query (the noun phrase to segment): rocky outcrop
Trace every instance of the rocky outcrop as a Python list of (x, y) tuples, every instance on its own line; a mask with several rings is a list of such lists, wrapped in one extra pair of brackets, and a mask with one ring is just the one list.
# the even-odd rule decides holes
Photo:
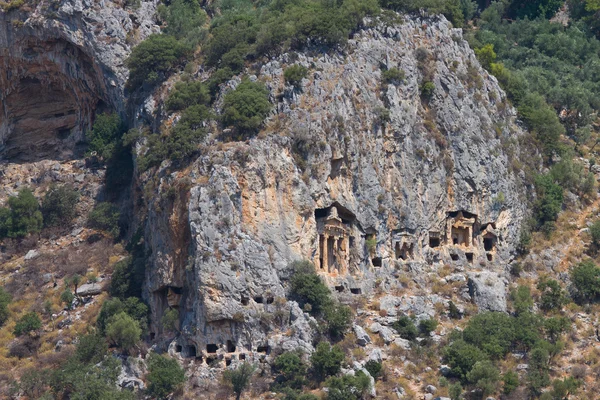
[(153, 20), (158, 0), (143, 1), (137, 9), (124, 9), (119, 2), (108, 1), (96, 2), (88, 0), (62, 0), (57, 2), (40, 2), (32, 9), (28, 7), (8, 12), (0, 12), (0, 67), (3, 73), (0, 79), (0, 160), (24, 161), (69, 158), (77, 148), (77, 144), (85, 140), (85, 131), (91, 128), (96, 112), (113, 111), (125, 113), (124, 85), (128, 75), (124, 62), (134, 44), (158, 29)]
[[(481, 68), (461, 33), (443, 19), (408, 19), (400, 26), (379, 25), (356, 33), (344, 54), (287, 54), (262, 66), (259, 76), (250, 76), (266, 83), (276, 106), (261, 135), (246, 142), (220, 144), (209, 142), (198, 159), (186, 171), (170, 173), (166, 163), (153, 179), (158, 192), (164, 192), (186, 180), (190, 196), (178, 196), (171, 206), (155, 199), (150, 203), (146, 236), (152, 253), (145, 294), (151, 305), (154, 321), (159, 321), (167, 306), (179, 309), (181, 340), (194, 347), (194, 354), (208, 356), (216, 348), (258, 353), (271, 345), (274, 325), (261, 324), (265, 315), (282, 311), (291, 260), (311, 259), (319, 272), (343, 302), (372, 291), (376, 281), (382, 290), (403, 289), (398, 280), (405, 274), (419, 281), (426, 272), (450, 264), (461, 270), (502, 270), (512, 258), (525, 210), (522, 182), (511, 161), (518, 156), (518, 138), (523, 133), (515, 121), (515, 113), (496, 81)], [(284, 84), (283, 69), (298, 62), (311, 70), (300, 90)], [(393, 68), (406, 72), (402, 82), (383, 82), (382, 71)], [(421, 94), (422, 83), (430, 78), (435, 88), (429, 100)], [(297, 341), (300, 333), (294, 329), (279, 345), (288, 340)], [(189, 232), (174, 242), (171, 231), (184, 232)], [(232, 89), (241, 79), (236, 77), (222, 92)], [(160, 333), (159, 323), (151, 328)]]

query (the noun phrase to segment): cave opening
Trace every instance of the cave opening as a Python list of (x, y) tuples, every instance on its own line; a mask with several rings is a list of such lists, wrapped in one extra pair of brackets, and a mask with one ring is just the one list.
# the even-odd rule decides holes
[(0, 46), (0, 67), (3, 72), (0, 77), (0, 87), (4, 88), (0, 96), (0, 160), (19, 163), (40, 161), (45, 159), (62, 160), (83, 156), (85, 149), (86, 133), (90, 131), (97, 113), (112, 110), (107, 92), (106, 77), (101, 67), (81, 49), (68, 41), (54, 38), (42, 41), (32, 36), (5, 47)]

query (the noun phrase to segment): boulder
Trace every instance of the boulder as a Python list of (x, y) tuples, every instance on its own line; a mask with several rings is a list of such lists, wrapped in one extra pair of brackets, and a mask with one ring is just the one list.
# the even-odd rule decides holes
[(469, 294), (474, 302), (478, 307), (480, 311), (487, 311), (506, 312), (507, 308), (506, 301), (506, 289), (507, 283), (506, 279), (501, 277), (496, 273), (488, 271), (481, 271), (483, 272), (470, 273), (468, 279), (468, 288)]
[(358, 345), (363, 346), (363, 347), (372, 342), (369, 336), (363, 328), (357, 325), (353, 325), (353, 329), (357, 339), (356, 341)]

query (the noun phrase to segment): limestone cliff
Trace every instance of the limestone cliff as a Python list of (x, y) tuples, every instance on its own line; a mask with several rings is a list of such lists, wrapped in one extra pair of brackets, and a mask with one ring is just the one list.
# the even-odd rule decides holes
[[(326, 54), (309, 52), (285, 55), (262, 66), (253, 78), (267, 83), (275, 109), (259, 136), (245, 142), (220, 144), (218, 128), (202, 150), (202, 155), (184, 171), (172, 172), (165, 163), (153, 179), (143, 175), (140, 184), (157, 186), (156, 193), (176, 192), (174, 199), (156, 194), (149, 198), (146, 237), (151, 256), (147, 275), (146, 296), (152, 307), (154, 333), (160, 333), (160, 319), (167, 305), (179, 309), (181, 334), (175, 348), (186, 356), (235, 358), (260, 353), (276, 346), (310, 348), (312, 336), (308, 317), (292, 302), (284, 301), (290, 261), (305, 259), (312, 260), (317, 269), (344, 302), (359, 294), (371, 294), (376, 286), (385, 291), (403, 291), (403, 276), (423, 284), (428, 273), (448, 265), (467, 271), (493, 270), (501, 275), (512, 258), (525, 211), (523, 182), (512, 161), (519, 156), (518, 139), (523, 133), (497, 81), (483, 70), (460, 32), (443, 19), (409, 19), (394, 27), (378, 22), (354, 35), (344, 53)], [(285, 85), (283, 69), (291, 64), (303, 64), (311, 72), (300, 89)], [(405, 71), (404, 81), (383, 83), (382, 71), (393, 68)], [(276, 321), (264, 319), (269, 314), (292, 324), (292, 329), (278, 333)], [(435, 88), (429, 99), (420, 88), (430, 78)], [(490, 308), (503, 308), (502, 281), (499, 296)], [(239, 76), (224, 86), (221, 96), (240, 82)]]
[(158, 0), (140, 2), (140, 8), (125, 10), (118, 1), (64, 0), (56, 2), (40, 1), (34, 6), (0, 13), (0, 67), (3, 72), (0, 78), (0, 105), (0, 158), (15, 161), (30, 161), (50, 158), (63, 159), (72, 155), (78, 144), (85, 140), (85, 131), (90, 129), (96, 112), (115, 110), (124, 115), (125, 109), (124, 85), (128, 75), (124, 62), (133, 45), (158, 29), (153, 20)]

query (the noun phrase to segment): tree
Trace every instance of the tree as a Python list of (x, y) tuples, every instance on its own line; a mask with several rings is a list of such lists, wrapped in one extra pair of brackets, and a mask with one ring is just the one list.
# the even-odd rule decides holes
[(556, 280), (544, 278), (538, 282), (537, 287), (542, 293), (540, 298), (541, 302), (540, 306), (542, 309), (547, 311), (560, 309), (567, 301), (567, 300), (560, 285)]
[(562, 208), (563, 200), (563, 189), (553, 181), (552, 177), (548, 174), (546, 175), (538, 175), (535, 182), (538, 198), (534, 205), (534, 214), (538, 227), (547, 233), (551, 232), (558, 215)]
[(296, 352), (285, 352), (277, 357), (273, 365), (275, 371), (277, 375), (275, 381), (279, 386), (292, 388), (300, 391), (306, 382), (306, 378), (307, 368), (301, 358), (300, 353)]
[(412, 319), (407, 316), (401, 316), (397, 321), (392, 324), (392, 328), (394, 328), (403, 339), (410, 340), (414, 340), (417, 338), (418, 332), (416, 327)]
[(573, 287), (573, 295), (576, 300), (580, 302), (592, 302), (598, 299), (600, 295), (600, 268), (597, 267), (592, 260), (587, 260), (582, 262), (571, 270), (570, 276)]
[(45, 195), (42, 201), (41, 211), (43, 216), (44, 225), (47, 227), (56, 226), (68, 226), (76, 215), (76, 206), (79, 199), (79, 193), (69, 186), (64, 185), (60, 186), (52, 185)]
[(106, 329), (106, 337), (111, 343), (127, 351), (133, 348), (139, 341), (141, 336), (142, 330), (138, 324), (140, 323), (124, 312), (120, 312), (111, 318), (108, 322)]
[(481, 391), (483, 397), (493, 393), (497, 390), (498, 382), (500, 377), (500, 373), (490, 360), (485, 360), (476, 362), (471, 370), (467, 374), (467, 380), (474, 385), (477, 390)]
[(161, 34), (153, 34), (134, 48), (126, 62), (130, 72), (127, 87), (131, 90), (135, 90), (145, 85), (153, 86), (165, 80), (177, 65), (181, 65), (189, 50), (173, 36)]
[(600, 248), (600, 219), (596, 220), (595, 220), (589, 228), (589, 232), (592, 240), (592, 244), (597, 248)]
[(571, 327), (571, 322), (568, 318), (564, 317), (552, 317), (544, 320), (544, 328), (549, 339), (553, 344), (559, 339), (561, 335), (567, 331)]
[(510, 297), (513, 303), (513, 307), (517, 315), (522, 314), (531, 310), (534, 304), (530, 289), (528, 286), (520, 285), (515, 289), (510, 292)]
[(474, 345), (486, 352), (491, 358), (499, 358), (505, 355), (509, 351), (515, 336), (513, 321), (510, 316), (500, 312), (484, 312), (473, 317), (463, 332), (463, 337), (465, 341)]
[(519, 377), (517, 373), (513, 371), (507, 371), (503, 376), (502, 378), (503, 382), (503, 393), (507, 395), (508, 395), (514, 391), (519, 385)]
[(324, 313), (324, 319), (326, 322), (328, 333), (334, 339), (338, 339), (342, 338), (351, 325), (352, 317), (352, 312), (349, 306), (338, 304), (334, 304), (325, 308)]
[(235, 90), (231, 91), (225, 95), (223, 108), (222, 121), (225, 126), (232, 126), (240, 133), (244, 135), (256, 133), (273, 106), (269, 101), (269, 92), (263, 84), (258, 82), (253, 82), (245, 77)]
[(104, 359), (108, 352), (108, 348), (105, 339), (101, 336), (97, 334), (88, 334), (80, 337), (76, 348), (75, 355), (78, 361), (84, 364), (98, 364)]
[(488, 359), (485, 353), (475, 346), (471, 344), (467, 343), (464, 340), (460, 339), (455, 341), (444, 349), (444, 360), (451, 366), (451, 374), (466, 381), (467, 375), (478, 361), (483, 361)]
[(308, 304), (312, 315), (319, 315), (328, 307), (332, 304), (331, 295), (330, 290), (316, 273), (312, 264), (307, 261), (291, 263), (290, 268), (294, 271), (290, 281), (290, 292), (291, 298), (297, 301), (301, 307), (305, 308)]
[(125, 124), (118, 114), (101, 113), (97, 115), (93, 125), (92, 130), (89, 134), (88, 141), (88, 152), (96, 152), (102, 159), (107, 160), (111, 158), (115, 153), (118, 141), (127, 129)]
[(39, 330), (41, 328), (42, 324), (41, 320), (37, 313), (33, 312), (29, 312), (21, 317), (16, 324), (13, 332), (15, 336), (20, 336), (35, 331)]
[(113, 298), (106, 301), (103, 304), (97, 319), (97, 326), (101, 334), (105, 334), (107, 326), (112, 317), (122, 312), (124, 312), (136, 320), (143, 332), (147, 328), (148, 320), (148, 307), (137, 298), (131, 297), (124, 300), (117, 298)]
[(285, 69), (284, 74), (284, 78), (286, 83), (292, 85), (297, 89), (300, 89), (301, 87), (302, 80), (307, 77), (308, 73), (308, 69), (300, 64), (295, 64)]
[(437, 328), (438, 322), (437, 320), (433, 318), (428, 318), (430, 319), (425, 319), (420, 321), (419, 326), (419, 333), (424, 337), (429, 337), (432, 331), (433, 332)]
[(382, 369), (382, 363), (374, 360), (370, 360), (365, 363), (365, 368), (374, 379), (376, 379), (381, 375)]
[(337, 345), (333, 346), (326, 342), (320, 342), (313, 353), (310, 358), (313, 370), (318, 380), (323, 381), (326, 377), (334, 375), (340, 371), (342, 362), (344, 359), (344, 353)]
[(527, 376), (528, 387), (534, 396), (538, 396), (543, 388), (549, 385), (550, 381), (548, 373), (549, 371), (549, 351), (542, 346), (537, 346), (529, 353), (529, 364)]
[(148, 393), (156, 398), (163, 399), (176, 390), (185, 380), (185, 372), (184, 370), (175, 359), (165, 357), (152, 352), (148, 360), (148, 369), (149, 373), (146, 377), (148, 384)]
[(326, 400), (358, 400), (362, 399), (364, 395), (370, 387), (371, 383), (369, 377), (365, 375), (361, 370), (355, 376), (347, 375), (340, 377), (332, 377), (327, 380), (325, 384), (328, 388)]
[(19, 238), (24, 237), (31, 233), (39, 232), (42, 228), (43, 218), (39, 209), (39, 205), (31, 190), (25, 188), (19, 191), (17, 197), (9, 197), (8, 201), (10, 213), (4, 211), (0, 212), (0, 233), (6, 231), (8, 237), (15, 238)]
[(61, 302), (63, 303), (68, 310), (72, 310), (72, 304), (75, 297), (71, 291), (67, 288), (66, 287), (60, 297)]
[(120, 218), (120, 214), (117, 207), (107, 202), (97, 203), (95, 208), (90, 213), (88, 217), (88, 225), (92, 228), (105, 231), (115, 237), (119, 235), (120, 231), (118, 223)]
[(8, 311), (8, 306), (12, 300), (12, 296), (2, 287), (0, 285), (0, 326), (1, 326), (7, 321), (10, 314), (9, 309)]
[(231, 385), (233, 390), (236, 395), (236, 400), (240, 399), (243, 392), (248, 386), (250, 382), (251, 378), (254, 373), (256, 368), (252, 365), (246, 362), (245, 362), (233, 370), (229, 370), (225, 371), (223, 375), (225, 380)]

